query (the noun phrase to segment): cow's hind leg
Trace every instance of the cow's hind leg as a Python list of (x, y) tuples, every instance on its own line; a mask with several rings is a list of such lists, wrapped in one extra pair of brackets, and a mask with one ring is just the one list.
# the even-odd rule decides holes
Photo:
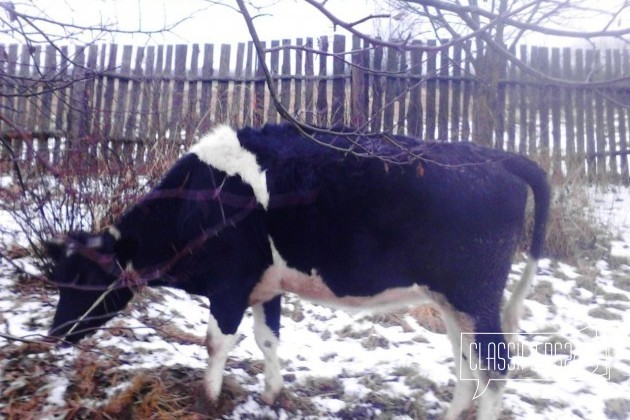
[(266, 303), (253, 306), (254, 324), (254, 332), (256, 341), (258, 345), (263, 353), (265, 360), (265, 390), (261, 398), (268, 404), (273, 404), (280, 392), (283, 386), (283, 382), (277, 350), (279, 342), (279, 333), (281, 309), (281, 296), (277, 297)]
[(476, 325), (476, 337), (475, 344), (476, 354), (472, 356), (477, 358), (479, 369), (473, 370), (473, 374), (479, 381), (479, 389), (477, 393), (477, 419), (496, 419), (500, 414), (503, 391), (508, 377), (510, 357), (508, 344), (501, 330), (499, 318), (497, 313), (496, 320), (478, 319)]
[(469, 331), (470, 326), (463, 323), (468, 323), (464, 315), (457, 313), (450, 308), (447, 308), (440, 305), (441, 312), (447, 329), (447, 335), (452, 346), (456, 368), (455, 373), (457, 377), (452, 402), (444, 419), (453, 420), (458, 419), (460, 415), (473, 406), (473, 398), (475, 390), (475, 381), (465, 379), (473, 379), (473, 374), (470, 369), (468, 361), (470, 356), (468, 347), (462, 340), (462, 333)]
[(208, 322), (208, 326), (206, 344), (209, 356), (209, 364), (205, 374), (205, 387), (206, 393), (211, 402), (216, 402), (220, 394), (223, 381), (223, 374), (228, 355), (236, 343), (237, 339), (236, 331), (241, 321), (247, 305), (247, 297), (237, 298), (235, 296), (225, 293), (214, 295), (210, 305), (210, 314)]

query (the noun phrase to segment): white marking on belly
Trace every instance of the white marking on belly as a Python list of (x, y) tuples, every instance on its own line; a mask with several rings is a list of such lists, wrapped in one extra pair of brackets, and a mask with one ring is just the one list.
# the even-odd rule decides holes
[(385, 312), (407, 307), (423, 305), (433, 301), (427, 286), (414, 285), (407, 287), (398, 287), (386, 289), (376, 295), (368, 296), (337, 296), (326, 284), (314, 268), (309, 275), (287, 266), (286, 262), (279, 253), (271, 238), (269, 238), (273, 257), (273, 263), (265, 272), (250, 296), (250, 305), (263, 303), (284, 292), (290, 292), (310, 301), (345, 310), (349, 312), (357, 312), (365, 310), (381, 312)]
[(251, 186), (258, 202), (266, 209), (269, 203), (269, 193), (266, 181), (266, 175), (258, 163), (254, 154), (242, 147), (238, 139), (237, 134), (231, 127), (224, 125), (220, 125), (206, 135), (197, 143), (190, 148), (189, 152), (197, 155), (200, 160), (226, 173), (231, 176), (239, 175), (243, 181)]

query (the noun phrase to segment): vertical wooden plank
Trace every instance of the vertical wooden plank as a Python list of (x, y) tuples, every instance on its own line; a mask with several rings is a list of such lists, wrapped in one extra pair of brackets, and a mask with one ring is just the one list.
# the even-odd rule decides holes
[[(539, 155), (541, 157), (543, 167), (548, 170), (550, 169), (550, 116), (551, 92), (548, 85), (544, 84), (544, 82), (541, 86), (539, 96), (539, 104), (538, 104), (540, 120), (539, 133), (540, 138)], [(549, 75), (549, 49), (546, 47), (540, 47), (538, 51), (538, 69), (544, 74)]]
[[(55, 127), (57, 132), (65, 132), (67, 127), (65, 123), (66, 119), (67, 99), (67, 92), (69, 88), (61, 88), (56, 93), (57, 99), (56, 103), (55, 122)], [(60, 49), (61, 54), (60, 59), (58, 76), (62, 78), (62, 80), (68, 77), (67, 72), (68, 63), (67, 59), (68, 55), (68, 47), (63, 45)], [(53, 162), (57, 162), (60, 156), (60, 142), (56, 140), (53, 152)]]
[(173, 78), (173, 63), (174, 49), (173, 45), (167, 45), (164, 56), (164, 61), (161, 82), (161, 92), (159, 110), (159, 114), (158, 137), (161, 139), (174, 139), (174, 133), (170, 130), (167, 137), (167, 129), (170, 121), (168, 117), (170, 114), (170, 101), (173, 91)]
[(471, 130), (470, 129), (470, 106), (473, 84), (470, 78), (472, 64), (471, 41), (466, 41), (464, 49), (466, 53), (464, 68), (465, 80), (463, 89), (461, 135), (461, 141), (470, 141)]
[[(517, 68), (513, 63), (508, 61), (506, 64), (508, 65), (506, 90), (507, 124), (506, 130), (507, 138), (507, 150), (510, 152), (516, 152), (516, 117), (517, 101), (518, 101), (516, 88)], [(514, 47), (510, 51), (512, 55), (516, 56), (516, 51)]]
[[(152, 115), (150, 107), (153, 99), (153, 87), (155, 79), (154, 71), (155, 57), (155, 46), (148, 46), (146, 49), (146, 55), (144, 67), (142, 71), (143, 75), (139, 81), (139, 85), (137, 93), (141, 98), (140, 107), (138, 117), (138, 136), (140, 141), (137, 144), (137, 149), (136, 164), (141, 165), (146, 164), (149, 158), (147, 151), (152, 151), (153, 142), (156, 140), (151, 136), (150, 129), (150, 122)], [(153, 160), (151, 155), (151, 161)]]
[(333, 60), (333, 75), (332, 98), (331, 123), (334, 126), (343, 126), (345, 121), (345, 88), (346, 84), (345, 75), (345, 70), (344, 55), (346, 39), (344, 35), (335, 35), (333, 39), (333, 53), (335, 54)]
[(397, 49), (389, 46), (386, 51), (386, 70), (387, 75), (385, 79), (385, 101), (383, 115), (383, 131), (387, 133), (393, 133), (394, 125), (394, 118), (397, 93), (397, 80), (395, 76), (398, 71), (398, 66), (399, 58)]
[(328, 84), (326, 79), (327, 73), (327, 55), (325, 54), (328, 50), (328, 38), (324, 36), (319, 37), (320, 49), (323, 53), (318, 55), (319, 59), (319, 78), (317, 90), (316, 115), (316, 123), (321, 126), (328, 126), (328, 102), (327, 95), (328, 97), (327, 86)]
[(397, 114), (396, 133), (400, 135), (406, 135), (406, 107), (407, 95), (409, 90), (408, 83), (409, 81), (407, 77), (403, 77), (402, 75), (408, 75), (407, 60), (406, 51), (400, 51), (399, 56), (399, 66), (398, 75), (396, 82), (396, 99), (398, 111)]
[(299, 120), (304, 121), (304, 116), (302, 110), (302, 98), (303, 76), (303, 49), (302, 51), (303, 41), (302, 37), (296, 39), (295, 62), (294, 73), (295, 77), (294, 84), (293, 116)]
[(199, 62), (200, 48), (196, 43), (192, 45), (190, 64), (187, 76), (188, 93), (187, 98), (186, 111), (184, 119), (185, 127), (185, 137), (184, 141), (188, 144), (193, 144), (199, 121), (199, 114), (197, 109), (198, 103)]
[(43, 72), (43, 78), (45, 82), (44, 92), (42, 96), (41, 109), (39, 125), (42, 131), (49, 132), (47, 131), (52, 131), (51, 122), (52, 124), (52, 101), (53, 97), (54, 81), (56, 74), (56, 51), (53, 45), (47, 45), (45, 51), (45, 58)]
[[(256, 79), (254, 85), (254, 108), (253, 125), (257, 127), (261, 126), (264, 122), (265, 99), (266, 85), (264, 70), (259, 58), (256, 61), (257, 65), (256, 70)], [(261, 42), (261, 47), (264, 51), (266, 47), (264, 42)]]
[(352, 40), (352, 49), (351, 88), (351, 109), (350, 126), (356, 128), (362, 129), (367, 121), (367, 110), (365, 107), (366, 102), (364, 85), (365, 81), (365, 67), (366, 69), (365, 57), (361, 43), (361, 39), (357, 35), (353, 35)]
[(96, 112), (96, 104), (97, 100), (96, 95), (96, 87), (98, 80), (98, 66), (99, 50), (97, 45), (91, 44), (88, 48), (88, 56), (86, 64), (87, 70), (87, 76), (85, 92), (86, 99), (88, 103), (87, 114), (87, 120), (85, 121), (85, 125), (87, 133), (90, 137), (92, 142), (95, 137), (93, 129), (94, 121), (97, 115)]
[[(531, 90), (526, 83), (527, 79), (522, 71), (518, 71), (519, 89), (519, 143), (518, 150), (520, 154), (527, 155), (528, 135), (528, 107), (529, 93)], [(523, 45), (520, 48), (520, 60), (525, 63), (528, 63), (527, 56), (527, 46)]]
[(102, 140), (103, 117), (102, 113), (103, 108), (105, 81), (104, 75), (106, 67), (107, 51), (106, 45), (102, 44), (99, 48), (99, 56), (95, 76), (94, 110), (91, 131), (93, 137), (98, 140)]
[(174, 77), (171, 104), (171, 114), (169, 122), (170, 140), (181, 140), (181, 132), (185, 127), (183, 119), (184, 92), (186, 81), (186, 71), (188, 51), (188, 45), (184, 44), (175, 45)]
[(212, 89), (213, 64), (214, 52), (214, 48), (213, 44), (204, 44), (204, 55), (201, 75), (202, 75), (200, 107), (200, 115), (199, 130), (201, 133), (205, 133), (209, 131), (211, 124), (211, 111)]
[(305, 108), (305, 122), (310, 125), (314, 123), (314, 109), (315, 105), (314, 92), (315, 87), (314, 72), (314, 55), (312, 51), (313, 47), (313, 38), (306, 38), (305, 46), (306, 50), (305, 57), (305, 99), (304, 110)]
[[(16, 100), (15, 95), (17, 92), (17, 86), (16, 79), (13, 77), (9, 79), (11, 83), (4, 86), (5, 91), (7, 95), (2, 102), (3, 110), (3, 114), (10, 122), (15, 122), (16, 112)], [(18, 44), (11, 44), (6, 48), (8, 55), (5, 70), (7, 74), (14, 75), (16, 74), (18, 59)]]
[[(595, 141), (594, 118), (593, 101), (594, 97), (592, 88), (588, 88), (585, 92), (585, 98), (584, 102), (585, 108), (585, 125), (586, 137), (587, 169), (587, 174), (590, 180), (595, 180), (597, 175), (597, 162), (594, 156), (596, 150)], [(586, 74), (591, 74), (594, 70), (595, 55), (593, 50), (587, 50), (586, 55), (585, 70)]]
[(289, 47), (292, 42), (288, 39), (282, 40), (282, 45), (284, 48), (282, 51), (282, 61), (280, 73), (281, 76), (278, 84), (279, 90), (278, 94), (282, 106), (286, 111), (290, 113), (291, 85), (291, 56)]
[[(627, 151), (629, 146), (628, 137), (627, 125), (630, 125), (630, 109), (625, 108), (621, 105), (623, 102), (619, 100), (620, 104), (617, 110), (619, 133), (619, 147), (620, 151)], [(615, 68), (615, 76), (620, 78), (622, 74), (630, 74), (630, 50), (626, 49), (623, 50), (623, 60), (621, 50), (617, 49), (614, 54)], [(622, 183), (626, 185), (630, 185), (630, 175), (628, 161), (628, 154), (622, 154), (620, 157), (620, 178)], [(617, 97), (622, 97), (624, 91)]]
[[(604, 180), (608, 172), (608, 169), (606, 165), (606, 135), (604, 113), (604, 104), (603, 97), (596, 89), (594, 92), (595, 104), (595, 120), (596, 152), (598, 155), (596, 158), (597, 176), (599, 181)], [(601, 69), (603, 68), (601, 52), (600, 50), (595, 50), (593, 73), (594, 80), (601, 80), (602, 76)]]
[(32, 61), (31, 70), (31, 79), (29, 93), (31, 95), (28, 100), (29, 104), (29, 108), (27, 124), (27, 129), (34, 131), (38, 131), (37, 123), (40, 119), (41, 107), (41, 97), (38, 93), (42, 90), (42, 86), (39, 81), (42, 75), (41, 62), (40, 58), (41, 56), (41, 46), (33, 46), (30, 53)]
[[(4, 111), (2, 115), (7, 119), (5, 107), (4, 109), (3, 99), (8, 96), (8, 88), (7, 90), (8, 83), (11, 77), (11, 73), (7, 73), (6, 69), (8, 62), (8, 53), (4, 44), (0, 44), (0, 74), (4, 75), (3, 79), (0, 82), (0, 108)], [(3, 174), (6, 170), (2, 162), (5, 161), (5, 152), (9, 152), (0, 144), (0, 174)], [(2, 134), (9, 130), (9, 126), (4, 121), (0, 120), (0, 134)]]
[(74, 140), (84, 138), (89, 128), (85, 125), (87, 121), (86, 112), (88, 112), (85, 99), (85, 70), (84, 66), (85, 58), (85, 46), (77, 46), (75, 52), (73, 59), (72, 79), (73, 81), (71, 89), (70, 102), (70, 107), (68, 119), (68, 131), (70, 140)]
[[(615, 119), (615, 114), (616, 106), (609, 98), (615, 94), (613, 89), (607, 89), (608, 97), (606, 101), (606, 120), (608, 144), (608, 152), (610, 155), (608, 160), (609, 166), (610, 181), (619, 182), (619, 175), (617, 161), (618, 158), (616, 154), (617, 150)], [(605, 70), (606, 80), (610, 80), (614, 78), (613, 67), (613, 61), (612, 50), (607, 49), (605, 59)]]
[(439, 94), (438, 101), (438, 113), (437, 117), (438, 123), (438, 139), (442, 141), (448, 141), (450, 137), (449, 132), (449, 97), (450, 93), (449, 72), (449, 48), (442, 48), (439, 54), (440, 62), (438, 72), (438, 90)]
[[(156, 53), (154, 69), (154, 76), (151, 89), (153, 94), (151, 100), (151, 116), (149, 128), (149, 138), (152, 142), (160, 138), (160, 126), (162, 125), (161, 114), (162, 81), (164, 61), (164, 46), (160, 45), (156, 47)], [(151, 155), (146, 158), (151, 160)], [(148, 152), (152, 152), (151, 148)]]
[(381, 71), (383, 67), (383, 54), (384, 50), (381, 44), (373, 45), (374, 50), (372, 67), (373, 71), (372, 80), (372, 106), (370, 114), (371, 116), (371, 132), (379, 132), (382, 130), (383, 108), (383, 77)]
[[(427, 53), (427, 77), (426, 90), (427, 88), (426, 97), (426, 122), (425, 126), (426, 128), (425, 139), (430, 140), (436, 140), (436, 99), (437, 77), (436, 56), (437, 54), (434, 50)], [(436, 41), (434, 40), (428, 40), (428, 47), (436, 47)]]
[(136, 123), (137, 119), (137, 110), (140, 102), (142, 90), (141, 87), (141, 79), (143, 75), (143, 65), (145, 48), (142, 46), (136, 47), (136, 54), (134, 68), (132, 74), (131, 87), (131, 91), (129, 103), (128, 115), (125, 127), (124, 136), (127, 140), (136, 140), (141, 135), (137, 129)]
[[(281, 43), (277, 40), (271, 41), (270, 65), (269, 70), (271, 74), (275, 81), (274, 85), (276, 89), (278, 89), (279, 59), (280, 53), (278, 49), (277, 49)], [(270, 93), (269, 98), (269, 106), (267, 116), (267, 122), (275, 123), (279, 121), (278, 120), (279, 115), (275, 104)], [(276, 90), (276, 96), (278, 93)]]
[(451, 83), (452, 87), (452, 98), (451, 111), (450, 128), (451, 132), (450, 139), (453, 141), (460, 141), (460, 116), (462, 84), (462, 47), (461, 43), (458, 43), (453, 46), (453, 79)]
[(221, 44), (221, 51), (219, 59), (219, 73), (218, 71), (219, 80), (217, 84), (217, 96), (215, 116), (218, 123), (228, 123), (228, 115), (229, 105), (228, 101), (229, 87), (229, 68), (231, 53), (231, 44)]
[(244, 71), (243, 66), (244, 61), (245, 43), (237, 43), (236, 60), (236, 67), (233, 74), (234, 74), (235, 79), (232, 90), (233, 91), (231, 105), (230, 119), (230, 124), (234, 127), (242, 126), (243, 118), (241, 115), (243, 108), (241, 100), (243, 85), (243, 80), (242, 80)]
[[(582, 87), (578, 87), (575, 91), (575, 114), (576, 136), (576, 159), (577, 169), (582, 177), (586, 175), (586, 143), (585, 120), (585, 89)], [(585, 76), (584, 61), (584, 54), (582, 49), (577, 49), (575, 55), (575, 74), (576, 80), (583, 81)]]
[(20, 82), (17, 85), (17, 94), (18, 94), (15, 118), (14, 120), (16, 124), (22, 128), (25, 128), (28, 120), (28, 98), (30, 71), (30, 45), (22, 45), (20, 57), (18, 64), (18, 74)]
[(254, 84), (253, 81), (254, 76), (253, 73), (253, 65), (255, 52), (253, 46), (253, 42), (250, 40), (247, 44), (247, 49), (245, 65), (245, 75), (243, 109), (243, 124), (246, 126), (252, 126), (252, 92)]
[[(574, 175), (575, 167), (575, 120), (574, 115), (576, 106), (573, 100), (573, 96), (574, 89), (566, 86), (563, 90), (562, 99), (564, 103), (564, 108), (565, 144), (565, 157), (567, 176), (571, 177)], [(567, 47), (562, 49), (562, 59), (563, 77), (567, 80), (574, 80), (571, 57), (572, 49)]]
[(497, 89), (496, 100), (494, 104), (493, 119), (494, 117), (494, 144), (497, 149), (505, 150), (505, 125), (506, 103), (506, 89), (507, 91), (506, 83), (502, 82), (507, 78), (507, 69), (508, 61), (497, 55), (493, 52), (493, 57), (492, 59), (501, 64)]
[[(6, 75), (5, 76), (0, 84), (0, 108), (4, 111), (2, 115), (7, 118), (3, 100), (9, 95), (7, 87), (11, 78), (11, 74), (6, 69), (8, 62), (8, 52), (4, 44), (0, 44), (0, 74)], [(4, 174), (10, 171), (10, 154), (8, 149), (4, 147), (4, 145), (0, 143), (0, 174)], [(0, 135), (3, 135), (10, 130), (10, 124), (0, 121)]]
[(140, 137), (144, 140), (145, 143), (154, 140), (151, 136), (149, 128), (152, 115), (151, 109), (151, 105), (153, 98), (153, 88), (155, 76), (154, 72), (155, 58), (155, 46), (148, 46), (146, 52), (146, 56), (144, 73), (145, 77), (142, 83), (141, 92), (142, 90), (142, 99), (140, 115), (139, 128)]
[[(541, 100), (541, 91), (542, 89), (539, 82), (536, 78), (530, 76), (527, 79), (531, 84), (528, 97), (530, 106), (528, 124), (528, 156), (536, 158), (540, 153), (539, 145), (537, 141), (540, 137), (539, 128), (537, 124), (539, 120), (539, 104)], [(536, 68), (539, 63), (539, 48), (534, 46), (535, 47), (531, 47), (530, 58), (530, 65)]]
[(112, 125), (112, 121), (114, 117), (114, 94), (116, 91), (116, 79), (114, 74), (117, 64), (118, 45), (114, 44), (109, 44), (109, 54), (107, 64), (105, 82), (105, 96), (103, 102), (103, 138), (107, 138), (110, 136)]
[(129, 79), (133, 49), (132, 45), (127, 45), (123, 47), (122, 62), (118, 74), (119, 74), (116, 99), (115, 105), (114, 122), (112, 129), (111, 136), (116, 141), (122, 140), (123, 136), (123, 131), (126, 113)]
[[(409, 71), (410, 87), (410, 93), (409, 106), (407, 110), (407, 116), (408, 134), (414, 137), (421, 138), (423, 130), (422, 86), (424, 82), (422, 75), (422, 60), (423, 50), (419, 48), (413, 48), (410, 53), (410, 67)], [(423, 44), (416, 40), (411, 44), (417, 47)]]
[[(562, 166), (562, 156), (561, 109), (561, 105), (560, 101), (561, 97), (561, 91), (559, 85), (552, 85), (551, 90), (551, 132), (553, 144), (552, 159), (552, 170), (553, 176), (557, 179), (561, 179), (563, 173)], [(560, 61), (560, 48), (552, 48), (551, 53), (551, 76), (555, 78), (561, 78)]]

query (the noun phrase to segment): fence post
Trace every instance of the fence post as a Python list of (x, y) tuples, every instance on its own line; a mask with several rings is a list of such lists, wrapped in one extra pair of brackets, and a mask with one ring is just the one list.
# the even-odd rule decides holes
[(305, 120), (307, 124), (313, 124), (315, 112), (314, 109), (315, 105), (314, 94), (315, 85), (314, 76), (314, 54), (312, 50), (313, 48), (313, 38), (308, 37), (306, 40), (305, 46), (307, 49), (305, 56), (305, 106), (304, 104), (306, 116)]
[[(552, 161), (552, 170), (553, 176), (557, 179), (562, 179), (562, 161), (561, 141), (562, 137), (561, 130), (561, 91), (559, 86), (555, 85), (550, 89), (551, 93), (551, 133), (553, 142)], [(560, 66), (560, 48), (552, 48), (551, 53), (551, 76), (555, 78), (559, 78), (561, 73)]]
[[(422, 138), (423, 126), (422, 90), (422, 85), (424, 81), (422, 74), (422, 60), (423, 50), (419, 48), (411, 49), (410, 58), (410, 95), (409, 106), (407, 110), (407, 118), (408, 134), (418, 138)], [(411, 45), (418, 47), (423, 44), (418, 41), (414, 41)]]
[[(442, 141), (449, 141), (449, 129), (448, 125), (449, 121), (449, 98), (450, 94), (449, 71), (449, 48), (442, 47), (439, 54), (440, 56), (440, 66), (438, 72), (438, 90), (439, 94), (438, 103), (438, 134), (437, 138)], [(446, 40), (441, 43), (448, 43)]]
[[(628, 153), (627, 125), (630, 125), (630, 107), (623, 107), (620, 100), (620, 104), (617, 110), (618, 114), (618, 120), (620, 144), (620, 150), (626, 152), (620, 156), (620, 179), (624, 184), (629, 185), (630, 183), (630, 175), (628, 161)], [(622, 60), (622, 53), (619, 49), (615, 51), (615, 75), (619, 77), (623, 74), (630, 74), (630, 51), (627, 49), (623, 49), (623, 63)]]
[(377, 132), (381, 131), (382, 127), (383, 103), (383, 80), (382, 73), (383, 49), (382, 45), (378, 44), (374, 46), (374, 51), (372, 67), (373, 71), (372, 80), (372, 88), (373, 96), (371, 112), (371, 132)]
[(317, 89), (316, 116), (316, 124), (322, 126), (327, 125), (328, 119), (327, 81), (326, 79), (327, 71), (327, 57), (326, 53), (328, 52), (328, 38), (325, 36), (320, 36), (320, 50), (323, 54), (319, 54), (319, 81)]
[[(574, 95), (573, 93), (573, 89), (565, 86), (562, 100), (564, 101), (564, 122), (566, 135), (565, 136), (566, 141), (565, 146), (565, 159), (567, 175), (571, 176), (576, 169), (575, 144), (575, 129), (574, 112), (576, 105), (573, 100)], [(563, 62), (563, 76), (568, 80), (575, 80), (572, 73), (571, 56), (571, 49), (567, 47), (562, 50)]]
[(186, 128), (185, 135), (185, 140), (188, 145), (194, 142), (195, 133), (199, 122), (199, 114), (197, 109), (198, 103), (199, 62), (200, 49), (199, 44), (194, 43), (192, 47), (190, 66), (187, 79), (188, 81), (188, 98), (184, 122)]
[(351, 109), (350, 126), (356, 128), (364, 129), (364, 125), (367, 120), (367, 110), (365, 107), (365, 69), (366, 65), (365, 60), (365, 55), (361, 43), (361, 38), (353, 34), (352, 41), (352, 49), (351, 88)]
[[(609, 169), (611, 180), (617, 182), (619, 179), (617, 164), (617, 158), (616, 154), (617, 150), (615, 119), (615, 107), (612, 100), (608, 98), (606, 109), (606, 120), (608, 144), (608, 153), (610, 153), (609, 162)], [(605, 75), (607, 80), (611, 80), (613, 77), (613, 59), (611, 49), (606, 49), (605, 66)], [(607, 95), (611, 96), (615, 93), (608, 89), (610, 88), (605, 88)], [(599, 93), (600, 97), (605, 93)]]
[(86, 97), (85, 69), (84, 65), (85, 57), (85, 46), (77, 46), (73, 60), (72, 81), (70, 107), (68, 118), (68, 131), (71, 142), (86, 136), (88, 128), (86, 124), (87, 120), (87, 112), (89, 112), (89, 104)]
[(242, 116), (243, 107), (241, 103), (241, 93), (243, 89), (244, 82), (243, 81), (243, 68), (245, 48), (245, 43), (237, 43), (236, 60), (236, 67), (234, 73), (235, 79), (233, 83), (233, 89), (231, 109), (229, 121), (232, 126), (237, 127), (242, 126), (244, 118)]
[(398, 71), (398, 50), (392, 47), (387, 47), (386, 68), (387, 75), (385, 79), (385, 101), (383, 113), (383, 130), (387, 133), (392, 133), (394, 126), (394, 120), (395, 104), (397, 96), (397, 82), (395, 75)]

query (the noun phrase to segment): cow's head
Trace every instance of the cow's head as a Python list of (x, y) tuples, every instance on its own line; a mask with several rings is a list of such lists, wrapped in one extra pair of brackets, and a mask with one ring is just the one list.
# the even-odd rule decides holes
[(121, 256), (119, 239), (118, 235), (107, 232), (99, 234), (91, 234), (83, 232), (70, 233), (64, 240), (49, 241), (46, 245), (48, 255), (53, 261), (52, 280), (59, 288), (60, 296), (49, 335), (70, 342), (76, 342), (82, 338), (93, 333), (125, 307), (134, 294), (128, 287), (121, 287), (120, 278), (123, 267), (127, 262)]

